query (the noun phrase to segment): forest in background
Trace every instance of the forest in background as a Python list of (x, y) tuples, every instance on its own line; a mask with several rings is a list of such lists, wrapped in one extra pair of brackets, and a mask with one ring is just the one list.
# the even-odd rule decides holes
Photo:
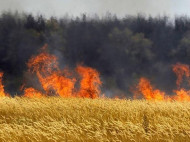
[(103, 84), (102, 87), (102, 92), (105, 92), (107, 96), (114, 94), (126, 94), (127, 96), (131, 96), (130, 88), (138, 81), (140, 77), (145, 77), (149, 78), (155, 87), (167, 92), (168, 94), (172, 94), (172, 90), (177, 87), (175, 86), (176, 77), (172, 70), (172, 65), (178, 62), (188, 64), (190, 64), (190, 18), (187, 16), (180, 16), (173, 19), (166, 16), (148, 17), (140, 14), (136, 16), (127, 16), (124, 18), (120, 19), (113, 15), (109, 14), (101, 18), (97, 16), (89, 17), (84, 14), (79, 17), (73, 18), (69, 17), (57, 18), (56, 17), (46, 18), (41, 15), (35, 16), (31, 14), (23, 13), (4, 12), (0, 16), (0, 70), (4, 72), (3, 82), (5, 86), (5, 91), (13, 95), (22, 94), (20, 88), (27, 77), (27, 68), (26, 63), (32, 55), (37, 54), (40, 48), (47, 43), (49, 52), (56, 55), (59, 59), (60, 66), (63, 67), (67, 66), (71, 68), (75, 67), (78, 63), (97, 69), (100, 73)]

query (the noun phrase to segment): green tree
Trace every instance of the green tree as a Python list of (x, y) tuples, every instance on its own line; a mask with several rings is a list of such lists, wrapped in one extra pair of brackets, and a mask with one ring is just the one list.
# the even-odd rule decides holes
[(175, 59), (179, 61), (188, 63), (190, 59), (190, 31), (189, 31), (185, 34), (184, 35), (182, 39), (181, 39), (177, 48), (176, 49), (172, 49), (171, 54)]

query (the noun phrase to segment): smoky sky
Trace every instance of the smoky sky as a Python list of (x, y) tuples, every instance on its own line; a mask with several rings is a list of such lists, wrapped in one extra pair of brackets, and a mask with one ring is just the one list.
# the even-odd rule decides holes
[(85, 13), (89, 15), (93, 15), (96, 14), (100, 16), (104, 16), (105, 14), (109, 12), (110, 13), (115, 14), (120, 17), (122, 17), (126, 15), (135, 15), (139, 13), (142, 13), (146, 15), (150, 15), (154, 16), (163, 15), (172, 16), (186, 14), (190, 14), (190, 11), (188, 7), (190, 4), (190, 0), (135, 0), (0, 0), (0, 12), (5, 11), (14, 11), (16, 10), (20, 12), (26, 12), (36, 14), (43, 14), (43, 15), (48, 17), (52, 16), (56, 16), (60, 17), (66, 14), (70, 16), (79, 16), (83, 13)]

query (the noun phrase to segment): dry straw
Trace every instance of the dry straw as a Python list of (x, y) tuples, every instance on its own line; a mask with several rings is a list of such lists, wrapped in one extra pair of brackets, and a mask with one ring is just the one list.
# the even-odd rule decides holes
[(170, 141), (181, 142), (186, 142), (190, 140), (190, 103), (186, 102), (151, 102), (143, 100), (136, 100), (132, 101), (130, 100), (108, 99), (97, 99), (67, 98), (52, 97), (42, 98), (34, 98), (32, 99), (19, 97), (13, 98), (4, 97), (0, 99), (0, 141), (3, 142), (54, 142), (60, 142), (69, 141), (78, 142), (76, 141), (93, 142), (113, 141), (118, 142), (120, 141), (125, 142), (148, 142), (146, 141), (155, 142), (166, 142)]

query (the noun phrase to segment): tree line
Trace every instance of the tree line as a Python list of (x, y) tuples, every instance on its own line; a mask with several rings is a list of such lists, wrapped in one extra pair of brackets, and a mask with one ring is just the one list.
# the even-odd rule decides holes
[(4, 77), (3, 81), (7, 92), (13, 95), (22, 93), (19, 89), (23, 82), (27, 68), (26, 63), (31, 56), (37, 53), (40, 48), (46, 43), (49, 45), (49, 52), (58, 56), (61, 67), (68, 66), (71, 68), (80, 63), (97, 69), (100, 73), (103, 84), (102, 89), (103, 92), (121, 92), (130, 95), (130, 89), (133, 84), (137, 83), (140, 77), (143, 76), (149, 78), (156, 87), (170, 93), (172, 89), (176, 87), (175, 84), (176, 77), (171, 68), (173, 64), (178, 62), (190, 64), (190, 20), (188, 16), (180, 16), (173, 19), (166, 16), (158, 17), (144, 16), (140, 14), (136, 16), (127, 16), (124, 18), (120, 19), (113, 15), (108, 15), (102, 18), (98, 17), (89, 17), (84, 14), (80, 17), (72, 18), (68, 17), (58, 18), (54, 17), (46, 18), (42, 15), (34, 16), (32, 14), (4, 12), (0, 16), (0, 70), (4, 72)]

